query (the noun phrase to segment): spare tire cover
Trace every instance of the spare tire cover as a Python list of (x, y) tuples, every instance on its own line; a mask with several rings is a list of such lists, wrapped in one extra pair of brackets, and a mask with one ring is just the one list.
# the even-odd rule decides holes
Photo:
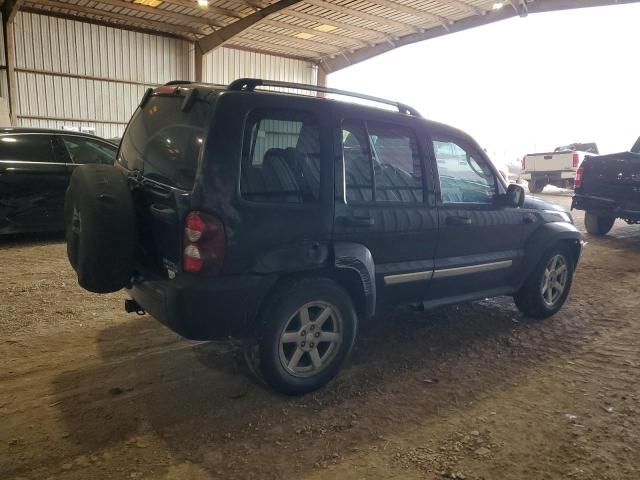
[(136, 241), (136, 219), (132, 197), (125, 174), (120, 168), (108, 165), (93, 164), (79, 166), (74, 170), (65, 198), (65, 228), (68, 258), (77, 275), (80, 286), (92, 292), (101, 293), (115, 292), (128, 284), (134, 272)]

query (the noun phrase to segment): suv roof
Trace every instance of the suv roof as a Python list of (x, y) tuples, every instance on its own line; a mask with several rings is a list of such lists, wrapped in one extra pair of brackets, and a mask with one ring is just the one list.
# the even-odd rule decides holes
[[(228, 85), (178, 80), (172, 81), (155, 88), (149, 88), (140, 102), (142, 106), (152, 94), (162, 94), (160, 89), (168, 87), (176, 87), (184, 91), (181, 96), (187, 97), (192, 89), (197, 89), (206, 95), (207, 93), (215, 95), (223, 94), (227, 92), (232, 93), (259, 94), (287, 97), (304, 97), (310, 101), (327, 102), (353, 106), (359, 108), (395, 115), (411, 116), (442, 132), (461, 137), (476, 145), (475, 140), (464, 131), (446, 124), (424, 118), (416, 109), (400, 102), (349, 91), (311, 85), (267, 80), (252, 78), (242, 78), (232, 82)], [(259, 86), (286, 88), (336, 94), (348, 97), (363, 99), (395, 107), (399, 110), (395, 112), (391, 110), (366, 104), (346, 102), (338, 99), (299, 94), (294, 92), (286, 92), (262, 89), (254, 90)]]
[[(363, 99), (369, 101), (396, 107), (400, 113), (417, 117), (421, 117), (420, 113), (415, 109), (403, 103), (370, 95), (338, 89), (299, 83), (276, 81), (253, 78), (242, 78), (231, 82), (228, 86), (217, 84), (211, 84), (196, 82), (178, 80), (169, 82), (162, 86), (151, 91), (156, 92), (164, 87), (187, 87), (196, 88), (214, 93), (220, 93), (224, 91), (243, 92), (254, 92), (257, 87), (273, 87), (334, 94), (349, 97)], [(267, 93), (275, 95), (294, 96), (307, 96), (289, 92), (280, 92), (265, 90), (261, 90), (260, 93)], [(323, 101), (334, 102), (337, 100), (325, 98), (308, 96), (311, 98), (318, 98)]]

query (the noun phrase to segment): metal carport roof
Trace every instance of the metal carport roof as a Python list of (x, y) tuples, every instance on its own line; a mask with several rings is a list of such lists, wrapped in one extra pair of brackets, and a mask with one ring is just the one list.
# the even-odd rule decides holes
[(269, 3), (263, 0), (209, 0), (207, 7), (201, 7), (196, 0), (5, 0), (3, 7), (5, 22), (18, 8), (28, 11), (143, 31), (150, 31), (188, 39), (196, 43), (199, 55), (222, 45), (230, 47), (307, 60), (317, 64), (324, 73), (330, 73), (400, 46), (494, 22), (514, 16), (556, 10), (635, 2), (639, 0), (336, 0), (280, 0)]

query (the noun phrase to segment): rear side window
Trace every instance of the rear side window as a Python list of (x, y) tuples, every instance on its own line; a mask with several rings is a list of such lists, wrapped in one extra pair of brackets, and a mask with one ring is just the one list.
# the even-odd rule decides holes
[(53, 142), (53, 137), (49, 135), (37, 134), (28, 134), (24, 135), (8, 135), (0, 136), (0, 160), (30, 161), (33, 162), (60, 162), (64, 160), (57, 159), (54, 153)]
[(118, 162), (126, 168), (141, 170), (146, 177), (171, 186), (190, 190), (194, 184), (199, 154), (204, 140), (205, 126), (208, 120), (210, 110), (208, 102), (197, 101), (186, 113), (180, 110), (185, 98), (154, 96), (145, 104), (143, 109), (138, 109), (131, 121), (122, 140), (118, 158)]
[(243, 198), (249, 201), (271, 203), (312, 203), (318, 201), (320, 188), (320, 133), (317, 118), (309, 112), (281, 110), (256, 110), (250, 114), (245, 125), (242, 156), (240, 190)]
[(71, 161), (76, 164), (88, 164), (97, 163), (110, 165), (114, 163), (117, 149), (115, 146), (108, 145), (102, 142), (78, 136), (62, 136), (62, 139), (69, 153)]
[(365, 122), (358, 120), (344, 120), (342, 126), (342, 141), (345, 176), (346, 198), (347, 202), (388, 202), (421, 203), (423, 199), (422, 164), (415, 136), (410, 129), (399, 125), (371, 121)]

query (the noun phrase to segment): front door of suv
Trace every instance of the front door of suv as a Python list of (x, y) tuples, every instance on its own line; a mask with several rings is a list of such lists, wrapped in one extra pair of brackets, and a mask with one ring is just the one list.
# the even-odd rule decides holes
[(450, 134), (433, 131), (432, 136), (433, 151), (439, 187), (438, 204), (439, 229), (434, 272), (429, 298), (435, 301), (449, 297), (473, 295), (479, 292), (497, 293), (508, 288), (509, 276), (518, 265), (522, 255), (522, 247), (526, 213), (520, 209), (505, 207), (500, 196), (505, 190), (489, 160), (471, 141)]
[(417, 134), (419, 125), (415, 118), (364, 111), (358, 116), (358, 107), (339, 106), (337, 122), (339, 136), (337, 142), (339, 146), (336, 164), (336, 188), (334, 236), (336, 242), (347, 242), (363, 245), (370, 251), (375, 265), (377, 294), (379, 303), (394, 303), (421, 300), (425, 298), (433, 268), (437, 231), (437, 210), (429, 202), (428, 185), (423, 153), (425, 148)]

